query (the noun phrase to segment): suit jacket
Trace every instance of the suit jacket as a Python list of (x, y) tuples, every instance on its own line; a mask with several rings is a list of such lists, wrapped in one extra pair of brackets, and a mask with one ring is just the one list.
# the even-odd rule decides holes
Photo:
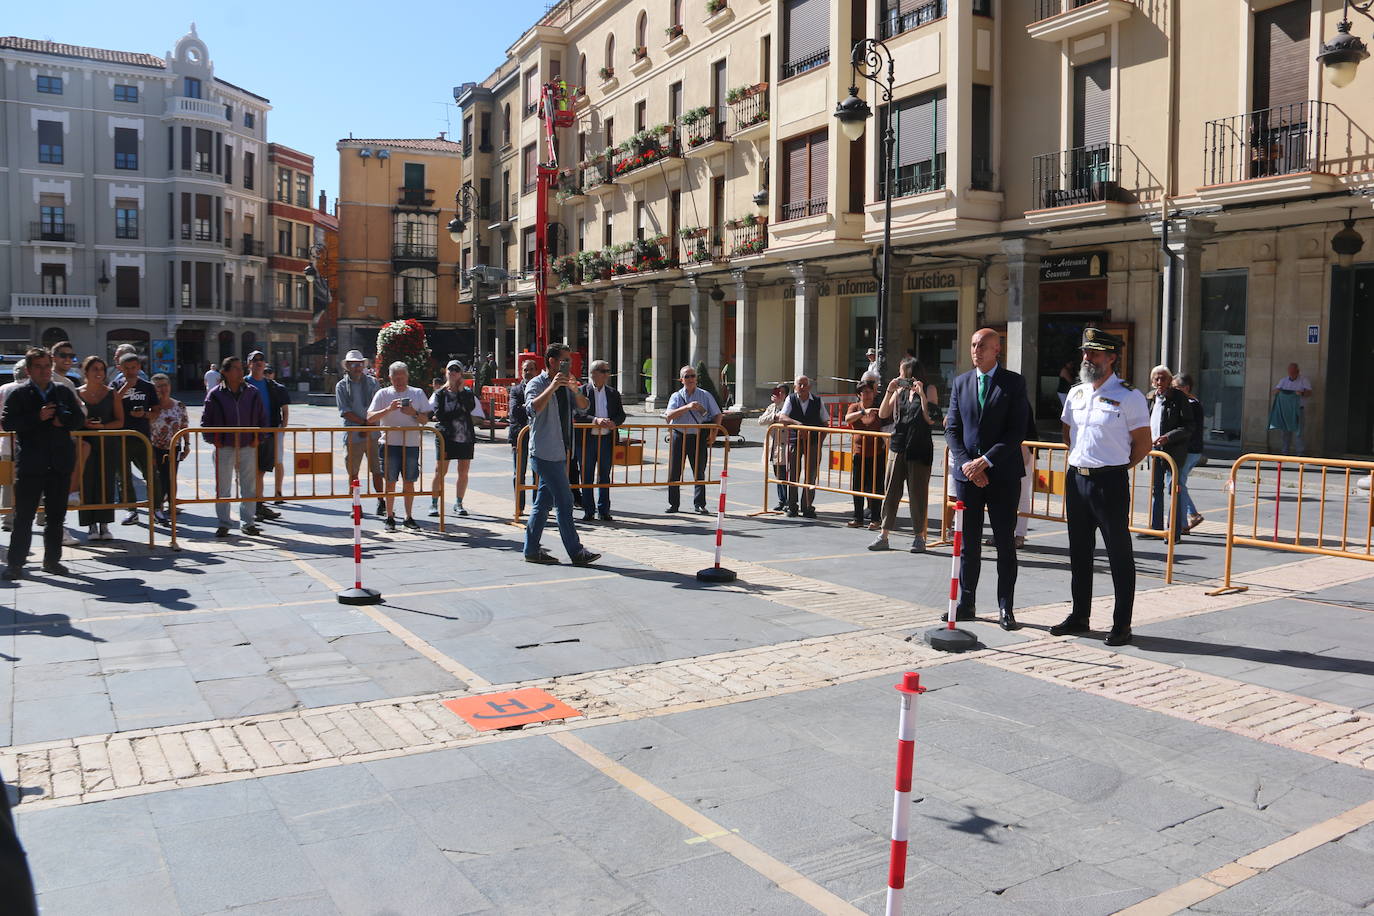
[[(72, 391), (64, 385), (54, 383), (48, 396), (38, 390), (31, 381), (21, 385), (7, 396), (0, 414), (0, 427), (15, 434), (15, 477), (31, 477), (49, 474), (70, 474), (75, 465), (75, 448), (70, 432), (84, 427), (85, 415)], [(51, 402), (57, 405), (57, 425), (40, 419), (39, 414), (44, 405)]]
[[(1161, 436), (1167, 440), (1161, 450), (1170, 455), (1180, 467), (1186, 459), (1196, 424), (1193, 409), (1188, 400), (1187, 396), (1177, 389), (1170, 388), (1164, 396), (1163, 412), (1161, 419)], [(1152, 413), (1157, 395), (1152, 391), (1147, 399)]]
[[(608, 385), (604, 389), (609, 417), (617, 426), (624, 424), (626, 417), (620, 393), (614, 388)], [(582, 423), (590, 423), (594, 419), (595, 399), (594, 386), (590, 383), (585, 383), (581, 388), (581, 394), (588, 400), (589, 404), (586, 410), (574, 408), (574, 421)]]
[(513, 449), (517, 446), (519, 434), (529, 423), (529, 417), (525, 394), (525, 382), (521, 381), (510, 387), (508, 397), (508, 439)]
[(979, 408), (977, 370), (971, 370), (960, 375), (953, 381), (945, 434), (948, 447), (953, 457), (955, 479), (967, 481), (962, 469), (963, 464), (977, 457), (986, 456), (991, 463), (988, 473), (990, 479), (1018, 479), (1024, 476), (1025, 469), (1020, 446), (1028, 430), (1030, 409), (1025, 381), (1020, 375), (999, 365), (990, 378), (985, 404)]

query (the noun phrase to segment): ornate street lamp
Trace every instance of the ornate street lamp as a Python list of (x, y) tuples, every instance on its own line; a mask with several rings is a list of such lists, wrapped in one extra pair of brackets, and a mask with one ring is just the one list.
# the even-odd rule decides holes
[(1374, 0), (1352, 3), (1346, 0), (1342, 22), (1338, 26), (1337, 35), (1323, 44), (1321, 52), (1316, 59), (1324, 65), (1331, 85), (1339, 88), (1349, 85), (1355, 78), (1359, 63), (1368, 58), (1369, 53), (1365, 44), (1359, 37), (1352, 35), (1349, 14), (1352, 8), (1367, 18), (1374, 19), (1369, 10), (1374, 4)]
[[(858, 94), (857, 79), (860, 75), (881, 90), (881, 101), (891, 103), (895, 78), (892, 52), (878, 39), (866, 38), (854, 43), (851, 54), (851, 84), (848, 97), (838, 103), (834, 113), (845, 137), (853, 142), (863, 138), (866, 123), (872, 114), (870, 107)], [(885, 345), (890, 292), (890, 260), (892, 213), (892, 198), (895, 187), (894, 162), (895, 131), (890, 113), (881, 139), (884, 199), (882, 262), (879, 286), (875, 342), (877, 372), (881, 378), (885, 369)], [(886, 66), (885, 86), (881, 78), (884, 62)]]
[(483, 202), (470, 184), (463, 184), (455, 195), (455, 216), (447, 225), (447, 229), (450, 239), (455, 243), (461, 243), (462, 235), (466, 231), (467, 222), (466, 215), (474, 208), (480, 211), (483, 206)]

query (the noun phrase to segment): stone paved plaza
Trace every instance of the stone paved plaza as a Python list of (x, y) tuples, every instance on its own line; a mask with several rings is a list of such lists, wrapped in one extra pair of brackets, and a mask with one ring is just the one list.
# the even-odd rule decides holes
[[(995, 627), (991, 568), (974, 630), (985, 647), (958, 657), (932, 652), (918, 638), (945, 607), (949, 551), (868, 553), (869, 531), (845, 529), (849, 498), (822, 494), (818, 522), (761, 514), (760, 428), (746, 423), (748, 443), (733, 449), (724, 563), (740, 574), (734, 586), (702, 586), (693, 573), (710, 563), (715, 516), (665, 515), (662, 490), (616, 490), (614, 524), (579, 525), (603, 561), (588, 569), (523, 564), (508, 491), (509, 448), (502, 442), (478, 446), (466, 519), (450, 518), (442, 536), (419, 506), (424, 532), (387, 534), (371, 512), (365, 522), (366, 583), (386, 596), (377, 607), (341, 606), (334, 593), (353, 579), (346, 500), (292, 502), (260, 538), (216, 542), (208, 506), (188, 507), (174, 552), (163, 530), (149, 551), (144, 528), (114, 527), (122, 540), (70, 550), (71, 579), (35, 576), (4, 590), (1, 764), (46, 914), (882, 913), (885, 899), (900, 672), (921, 672), (906, 911), (924, 914), (1356, 913), (1374, 904), (1374, 563), (1243, 548), (1234, 554), (1235, 577), (1248, 591), (1208, 596), (1222, 572), (1226, 491), (1215, 465), (1194, 476), (1194, 495), (1209, 520), (1178, 547), (1174, 582), (1166, 585), (1160, 541), (1135, 541), (1140, 570), (1134, 645), (1111, 651), (1094, 635), (1057, 640), (1046, 632), (1067, 610), (1067, 542), (1061, 522), (1033, 521), (1016, 592), (1024, 629), (1008, 634)], [(578, 718), (479, 733), (443, 701), (517, 687), (539, 687), (581, 712)], [(1285, 491), (1278, 524), (1287, 531), (1313, 494)], [(1099, 564), (1095, 626), (1109, 621), (1110, 579)], [(293, 424), (333, 425), (332, 410), (295, 407)], [(545, 545), (563, 556), (552, 527)]]

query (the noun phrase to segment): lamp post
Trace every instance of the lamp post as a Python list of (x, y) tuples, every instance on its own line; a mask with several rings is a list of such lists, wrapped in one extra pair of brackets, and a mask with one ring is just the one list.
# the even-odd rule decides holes
[[(866, 122), (873, 112), (858, 94), (857, 78), (862, 76), (881, 90), (881, 101), (891, 103), (895, 78), (892, 53), (880, 39), (865, 38), (855, 42), (851, 54), (851, 84), (848, 97), (838, 103), (834, 115), (839, 122), (844, 136), (852, 142), (863, 138)], [(882, 156), (884, 207), (882, 257), (875, 338), (876, 368), (881, 379), (885, 369), (885, 349), (890, 290), (890, 260), (892, 213), (892, 197), (895, 189), (894, 160), (895, 131), (889, 114), (882, 138)], [(881, 77), (886, 63), (885, 85)]]
[(1365, 0), (1353, 3), (1349, 0), (1345, 0), (1343, 18), (1338, 25), (1337, 34), (1328, 42), (1323, 43), (1321, 52), (1316, 59), (1323, 64), (1332, 85), (1338, 88), (1349, 85), (1355, 78), (1359, 63), (1368, 58), (1369, 53), (1365, 44), (1360, 38), (1351, 34), (1351, 23), (1349, 15), (1352, 8), (1367, 18), (1374, 20), (1369, 10), (1374, 6), (1374, 0)]
[(479, 196), (470, 184), (464, 184), (459, 188), (454, 197), (455, 207), (455, 216), (447, 225), (447, 231), (451, 240), (455, 243), (461, 243), (463, 234), (467, 226), (467, 214), (473, 209), (481, 210), (484, 205)]

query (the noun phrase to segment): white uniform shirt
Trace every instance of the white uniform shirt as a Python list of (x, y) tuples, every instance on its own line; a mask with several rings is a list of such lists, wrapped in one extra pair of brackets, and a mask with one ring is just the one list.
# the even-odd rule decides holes
[(1069, 464), (1075, 467), (1092, 468), (1123, 466), (1129, 464), (1133, 430), (1150, 427), (1150, 410), (1145, 397), (1139, 390), (1127, 387), (1118, 376), (1114, 375), (1098, 389), (1087, 383), (1077, 385), (1068, 393), (1060, 420), (1070, 428)]

